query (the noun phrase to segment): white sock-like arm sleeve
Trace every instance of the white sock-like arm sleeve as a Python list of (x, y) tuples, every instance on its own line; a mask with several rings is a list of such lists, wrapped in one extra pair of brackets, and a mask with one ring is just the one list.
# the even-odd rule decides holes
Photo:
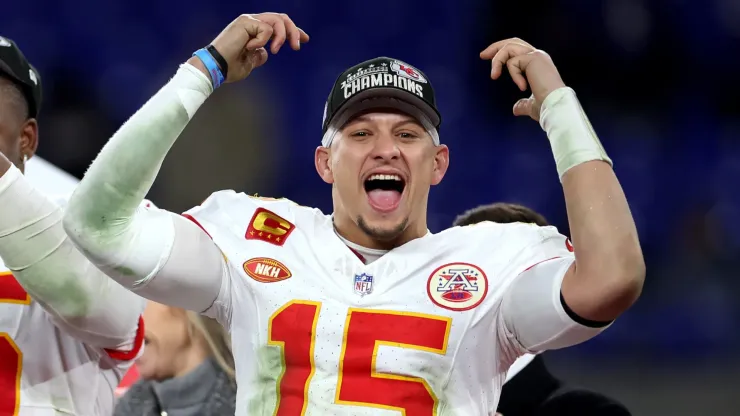
[(123, 350), (132, 348), (138, 325), (139, 317), (144, 307), (144, 299), (128, 291), (107, 277), (86, 259), (74, 246), (68, 238), (62, 227), (62, 210), (54, 201), (34, 188), (14, 165), (0, 179), (0, 257), (26, 291), (49, 313), (56, 325), (65, 332), (90, 345), (100, 348)]
[[(74, 243), (99, 268), (122, 285), (152, 300), (201, 312), (210, 307), (218, 295), (224, 273), (225, 263), (214, 243), (208, 238), (199, 238), (206, 234), (194, 224), (164, 210), (139, 208), (154, 181), (166, 154), (197, 110), (212, 92), (211, 80), (190, 64), (183, 64), (172, 79), (121, 127), (104, 147), (71, 197), (64, 218), (64, 227)], [(188, 253), (203, 253), (203, 256), (192, 257)]]

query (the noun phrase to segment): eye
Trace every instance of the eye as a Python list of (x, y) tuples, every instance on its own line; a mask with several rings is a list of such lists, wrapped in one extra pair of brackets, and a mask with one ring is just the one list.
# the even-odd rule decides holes
[(370, 134), (366, 131), (357, 131), (359, 132), (352, 133), (351, 137), (352, 136), (357, 137), (366, 137)]
[(411, 132), (401, 132), (400, 134), (399, 132), (399, 137), (405, 139), (412, 139), (420, 137), (415, 133)]

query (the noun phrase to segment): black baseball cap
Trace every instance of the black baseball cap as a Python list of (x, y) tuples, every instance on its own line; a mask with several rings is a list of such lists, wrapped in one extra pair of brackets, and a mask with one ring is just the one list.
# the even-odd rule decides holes
[(434, 90), (427, 76), (420, 70), (402, 61), (387, 57), (379, 57), (358, 64), (346, 70), (338, 77), (331, 91), (325, 106), (323, 121), (323, 132), (326, 133), (331, 122), (337, 118), (356, 103), (369, 102), (371, 107), (373, 98), (392, 98), (396, 100), (378, 100), (378, 105), (384, 107), (392, 106), (399, 101), (414, 106), (427, 116), (437, 130), (441, 123), (441, 116), (436, 106)]
[(42, 95), (41, 80), (39, 73), (28, 61), (22, 52), (14, 41), (8, 38), (0, 36), (0, 75), (9, 79), (20, 87), (28, 103), (29, 109), (29, 117), (36, 118), (40, 108)]

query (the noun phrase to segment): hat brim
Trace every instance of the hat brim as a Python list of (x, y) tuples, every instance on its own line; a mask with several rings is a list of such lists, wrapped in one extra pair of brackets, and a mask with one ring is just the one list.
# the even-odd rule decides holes
[[(341, 107), (337, 110), (330, 123), (334, 122), (343, 118), (347, 121), (353, 117), (346, 117), (352, 110), (358, 111), (355, 104), (375, 98), (393, 98), (411, 105), (419, 109), (429, 120), (435, 128), (439, 127), (441, 120), (439, 112), (425, 101), (416, 95), (407, 91), (394, 88), (380, 87), (376, 87), (360, 92), (353, 96), (343, 103)], [(377, 108), (384, 108), (393, 107), (403, 112), (402, 106), (394, 106), (391, 100), (379, 100)], [(362, 112), (374, 107), (362, 105)]]

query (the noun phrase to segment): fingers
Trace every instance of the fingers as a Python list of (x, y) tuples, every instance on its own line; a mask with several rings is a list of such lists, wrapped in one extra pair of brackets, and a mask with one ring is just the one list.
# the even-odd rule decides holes
[(533, 107), (535, 103), (534, 97), (532, 95), (531, 97), (518, 100), (514, 105), (513, 110), (513, 114), (516, 116), (530, 116)]
[(259, 43), (250, 41), (248, 44), (248, 50), (254, 50), (266, 46), (267, 42), (271, 40), (271, 45), (270, 50), (273, 54), (277, 53), (284, 43), (287, 37), (286, 23), (278, 13), (261, 13), (250, 17), (263, 24), (259, 26), (269, 25), (271, 29), (270, 37), (263, 43), (261, 37)]
[[(273, 30), (270, 52), (275, 55), (287, 41), (293, 50), (299, 50), (301, 43), (308, 42), (309, 36), (295, 24), (289, 16), (285, 14), (271, 13), (263, 13), (253, 16), (258, 20), (269, 24)], [(267, 43), (258, 45), (263, 48)]]
[(538, 122), (540, 121), (540, 108), (537, 104), (535, 97), (533, 95), (528, 98), (518, 100), (515, 104), (513, 108), (513, 114), (516, 116), (525, 116), (529, 117)]
[(247, 54), (247, 58), (252, 68), (257, 68), (263, 65), (267, 62), (268, 58), (268, 54), (265, 48), (259, 48), (253, 51), (249, 51)]
[(480, 53), (481, 59), (486, 60), (492, 59), (501, 48), (510, 43), (513, 43), (529, 47), (533, 49), (535, 48), (532, 45), (518, 38), (512, 38), (496, 42), (489, 46)]
[(309, 41), (310, 39), (309, 35), (306, 32), (299, 28), (300, 36), (300, 43), (305, 43)]
[(243, 15), (239, 18), (243, 20), (241, 28), (246, 31), (249, 37), (246, 47), (248, 51), (253, 51), (263, 47), (269, 42), (274, 32), (274, 27), (267, 22), (257, 19), (251, 15)]
[(528, 84), (527, 80), (523, 72), (524, 68), (520, 66), (523, 61), (521, 55), (506, 61), (506, 65), (511, 77), (513, 81), (518, 87), (522, 91), (526, 91)]
[[(516, 43), (509, 43), (499, 48), (498, 48), (496, 53), (492, 58), (491, 78), (495, 80), (499, 78), (503, 70), (503, 66), (508, 63), (509, 60), (515, 57), (529, 53), (534, 51), (535, 49), (530, 46)], [(521, 87), (520, 81), (515, 80), (516, 84)], [(525, 86), (526, 89), (526, 80), (524, 80)], [(515, 77), (513, 73), (511, 77)]]
[(283, 20), (285, 24), (288, 40), (292, 49), (296, 51), (300, 49), (301, 39), (302, 34), (299, 28), (295, 24), (289, 16), (285, 14), (280, 15)]

